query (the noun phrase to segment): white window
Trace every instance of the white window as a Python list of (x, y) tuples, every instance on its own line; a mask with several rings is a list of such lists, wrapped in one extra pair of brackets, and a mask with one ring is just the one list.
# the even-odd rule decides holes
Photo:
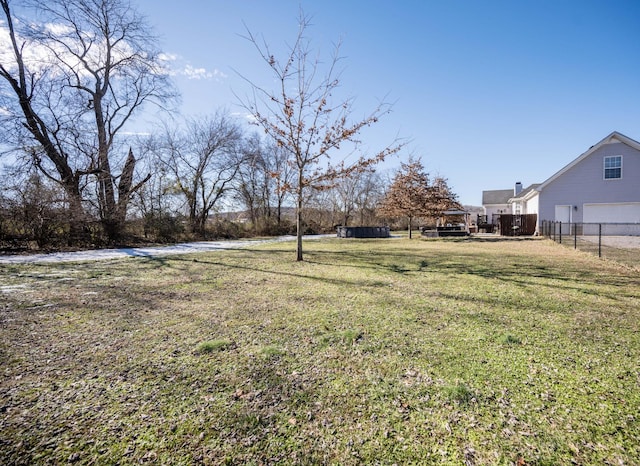
[(604, 159), (604, 179), (618, 179), (622, 178), (622, 156), (605, 156)]

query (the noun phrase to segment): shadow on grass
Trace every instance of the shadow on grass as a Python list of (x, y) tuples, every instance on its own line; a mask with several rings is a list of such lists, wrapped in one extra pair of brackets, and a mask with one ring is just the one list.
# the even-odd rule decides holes
[[(339, 242), (346, 248), (335, 251), (325, 251), (315, 248), (305, 248), (305, 263), (339, 268), (341, 272), (329, 277), (301, 271), (291, 258), (291, 268), (286, 271), (269, 269), (250, 262), (250, 258), (271, 257), (293, 254), (290, 248), (258, 249), (243, 248), (236, 251), (244, 256), (244, 263), (226, 259), (224, 254), (219, 260), (203, 255), (138, 256), (144, 264), (153, 269), (176, 268), (194, 280), (198, 280), (197, 271), (190, 267), (195, 263), (221, 267), (255, 273), (286, 276), (337, 285), (364, 287), (379, 287), (387, 284), (386, 279), (399, 276), (431, 273), (446, 276), (463, 276), (468, 275), (515, 284), (521, 287), (546, 287), (553, 290), (564, 289), (602, 296), (602, 288), (595, 285), (607, 285), (619, 288), (605, 295), (614, 299), (620, 297), (620, 287), (639, 286), (640, 281), (626, 276), (603, 274), (601, 270), (591, 269), (584, 270), (573, 267), (556, 268), (552, 263), (546, 264), (539, 260), (522, 255), (508, 253), (468, 251), (462, 247), (453, 254), (431, 247), (427, 249), (396, 247), (390, 248), (380, 247), (386, 240), (355, 240), (356, 245), (372, 245), (371, 249), (347, 249), (352, 239)], [(508, 243), (526, 241), (543, 241), (539, 238), (523, 237), (472, 237), (425, 240), (426, 244), (449, 243)], [(359, 279), (350, 277), (349, 269), (367, 269), (379, 273), (375, 277)], [(632, 291), (622, 293), (631, 296)]]
[[(140, 256), (142, 264), (154, 270), (174, 269), (195, 282), (201, 281), (206, 285), (208, 278), (203, 276), (203, 269), (192, 265), (212, 266), (242, 271), (249, 277), (259, 274), (289, 277), (339, 286), (359, 287), (372, 289), (387, 286), (398, 278), (434, 274), (447, 278), (463, 280), (466, 275), (515, 285), (521, 289), (530, 289), (539, 295), (541, 290), (557, 291), (564, 290), (616, 300), (631, 296), (637, 296), (633, 290), (638, 288), (640, 281), (629, 276), (605, 274), (596, 269), (579, 269), (574, 266), (556, 267), (554, 263), (519, 254), (500, 253), (495, 251), (470, 251), (462, 247), (453, 253), (435, 248), (395, 247), (391, 248), (379, 247), (385, 242), (378, 240), (355, 240), (358, 245), (372, 245), (370, 249), (354, 248), (348, 249), (349, 241), (341, 242), (346, 247), (339, 250), (327, 251), (311, 247), (306, 248), (304, 263), (297, 263), (291, 257), (288, 269), (260, 266), (264, 259), (275, 264), (284, 262), (279, 256), (290, 256), (292, 252), (291, 248), (263, 249), (259, 248), (235, 250), (231, 256), (194, 255)], [(453, 293), (442, 287), (437, 290), (425, 289), (422, 294), (436, 298), (467, 300), (472, 302), (485, 301), (490, 304), (495, 304), (495, 297), (480, 297), (472, 292), (467, 293), (463, 290)], [(537, 238), (472, 237), (444, 239), (443, 243), (484, 243), (532, 241), (542, 241)], [(156, 300), (166, 298), (168, 291), (157, 289), (157, 296), (134, 296), (134, 292), (123, 286), (117, 292), (144, 307)], [(337, 272), (329, 274), (319, 268), (317, 273), (303, 264), (335, 267)], [(351, 272), (359, 269), (375, 272), (364, 277), (358, 272)], [(613, 287), (609, 289), (603, 289), (602, 285)]]
[[(593, 286), (602, 285), (617, 287), (640, 285), (640, 280), (629, 277), (605, 274), (599, 269), (556, 268), (533, 260), (527, 260), (525, 256), (509, 254), (498, 256), (494, 253), (466, 253), (460, 250), (454, 256), (443, 253), (436, 253), (431, 249), (423, 255), (419, 251), (406, 249), (402, 251), (346, 251), (334, 252), (312, 251), (307, 253), (308, 261), (319, 265), (340, 266), (347, 268), (360, 268), (406, 274), (431, 273), (454, 276), (470, 275), (515, 284), (522, 287), (543, 286), (554, 290), (563, 289), (601, 296), (602, 290), (588, 290), (585, 285)], [(533, 238), (511, 238), (503, 239), (499, 238), (458, 239), (446, 239), (447, 242), (490, 242), (541, 241)], [(619, 298), (621, 289), (604, 294), (613, 299)]]
[[(193, 258), (189, 259), (184, 256), (174, 256), (161, 258), (153, 257), (148, 258), (148, 261), (153, 264), (158, 264), (158, 268), (163, 267), (174, 267), (173, 263), (181, 263), (190, 265), (194, 263), (216, 266), (255, 273), (259, 273), (305, 279), (337, 285), (362, 286), (381, 286), (376, 280), (355, 280), (344, 278), (340, 278), (324, 277), (301, 273), (270, 270), (256, 266), (243, 265), (200, 258)], [(243, 252), (248, 252), (258, 255), (275, 255), (283, 253), (290, 253), (290, 250), (268, 250), (270, 251), (242, 249)], [(181, 269), (188, 273), (186, 266)], [(307, 260), (308, 263), (314, 263)], [(323, 264), (327, 266), (332, 264)]]

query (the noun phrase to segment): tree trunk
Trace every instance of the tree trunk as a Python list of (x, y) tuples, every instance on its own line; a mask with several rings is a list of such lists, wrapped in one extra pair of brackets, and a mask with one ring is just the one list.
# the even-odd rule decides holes
[(282, 209), (282, 202), (279, 197), (276, 211), (276, 217), (277, 225), (279, 226), (281, 225)]
[(115, 241), (119, 239), (121, 227), (119, 224), (112, 174), (109, 157), (109, 147), (104, 116), (102, 106), (102, 99), (105, 91), (96, 83), (96, 90), (91, 95), (93, 99), (93, 104), (98, 140), (97, 178), (98, 184), (98, 200), (102, 224), (109, 241)]
[(206, 230), (206, 222), (208, 215), (204, 210), (203, 211), (199, 217), (198, 222), (198, 230), (200, 235), (204, 238)]
[(300, 181), (297, 192), (296, 220), (297, 238), (297, 254), (296, 261), (303, 261), (302, 235), (302, 227), (303, 229), (302, 221), (303, 199), (302, 184), (300, 179)]
[(71, 246), (75, 244), (81, 243), (88, 239), (88, 231), (80, 194), (78, 189), (74, 189), (72, 186), (63, 185), (68, 198), (69, 218), (69, 236), (67, 240), (67, 245)]
[(409, 216), (408, 226), (409, 238), (410, 239), (412, 239), (412, 218), (413, 217)]
[(132, 194), (142, 186), (150, 178), (150, 174), (140, 183), (136, 186), (133, 185), (134, 167), (135, 169), (136, 160), (130, 147), (129, 152), (121, 174), (119, 183), (118, 184), (118, 196), (116, 208), (116, 221), (118, 222), (124, 227), (128, 207)]

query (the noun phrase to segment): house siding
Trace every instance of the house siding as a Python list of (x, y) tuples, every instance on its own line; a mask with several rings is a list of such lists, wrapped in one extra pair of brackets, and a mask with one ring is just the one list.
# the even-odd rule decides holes
[[(587, 157), (545, 186), (539, 196), (539, 220), (555, 219), (555, 205), (569, 205), (578, 207), (572, 209), (572, 222), (583, 222), (584, 204), (640, 202), (640, 151), (622, 143), (617, 142), (603, 145)], [(604, 180), (604, 157), (622, 155), (622, 179)]]
[(499, 204), (495, 205), (487, 205), (483, 206), (485, 214), (488, 218), (489, 223), (493, 215), (495, 214), (510, 213), (511, 208), (509, 204)]
[(525, 212), (523, 213), (530, 214), (539, 214), (539, 195), (535, 195), (535, 196), (527, 201), (526, 200), (525, 207)]

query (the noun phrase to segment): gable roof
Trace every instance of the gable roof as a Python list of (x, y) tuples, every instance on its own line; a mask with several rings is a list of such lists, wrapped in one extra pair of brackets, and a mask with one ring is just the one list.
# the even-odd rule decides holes
[(562, 175), (603, 146), (607, 144), (618, 142), (623, 143), (635, 149), (640, 151), (640, 142), (634, 140), (616, 131), (614, 131), (596, 144), (592, 146), (585, 152), (571, 162), (538, 186), (536, 191), (541, 191), (548, 185)]
[(538, 187), (542, 184), (538, 183), (537, 184), (533, 184), (522, 190), (518, 195), (510, 197), (509, 202), (512, 202), (519, 199), (526, 199), (531, 198), (533, 194), (538, 192)]
[(482, 205), (489, 205), (508, 204), (509, 198), (513, 197), (514, 191), (513, 189), (508, 189), (504, 190), (495, 190), (483, 191), (482, 196)]

